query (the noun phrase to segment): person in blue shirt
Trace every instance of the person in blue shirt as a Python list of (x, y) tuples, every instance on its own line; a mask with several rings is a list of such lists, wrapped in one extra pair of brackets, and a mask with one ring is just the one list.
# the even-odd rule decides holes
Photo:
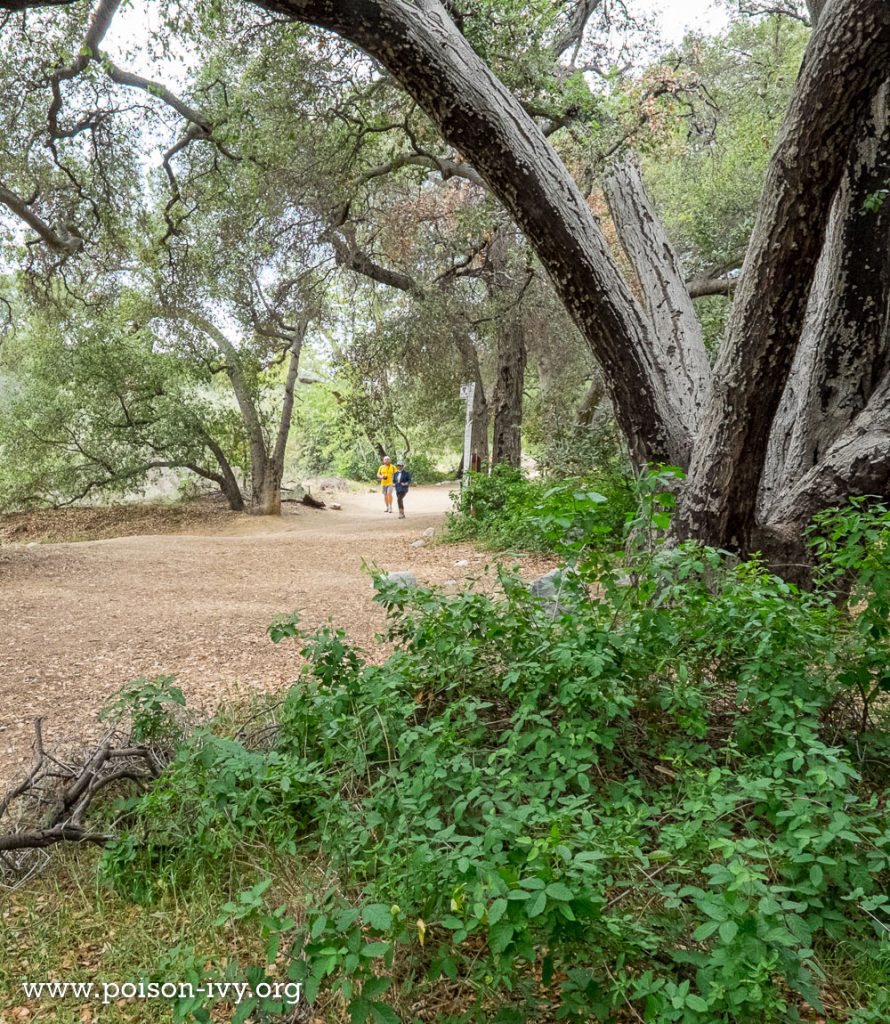
[(410, 472), (404, 468), (404, 462), (396, 462), (396, 471), (393, 480), (399, 512), (399, 518), (405, 518), (404, 503), (404, 499), (408, 492), (412, 479)]

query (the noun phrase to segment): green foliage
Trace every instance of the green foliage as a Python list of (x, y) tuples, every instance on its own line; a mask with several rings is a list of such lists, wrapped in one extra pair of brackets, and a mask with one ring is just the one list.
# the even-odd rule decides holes
[(137, 492), (157, 469), (177, 467), (206, 474), (220, 471), (209, 441), (225, 449), (232, 465), (243, 470), (248, 464), (243, 422), (199, 361), (192, 361), (162, 343), (144, 323), (145, 305), (135, 294), (125, 294), (114, 301), (98, 303), (96, 309), (36, 310), (20, 319), (16, 333), (0, 348), (0, 389), (5, 392), (0, 408), (0, 509), (42, 503), (64, 503), (100, 493), (113, 496)]
[(452, 540), (475, 539), (494, 550), (521, 549), (541, 551), (563, 549), (563, 544), (584, 537), (586, 543), (601, 546), (620, 546), (626, 519), (634, 508), (633, 493), (628, 479), (618, 472), (593, 477), (556, 481), (530, 479), (519, 470), (503, 465), (495, 467), (490, 475), (473, 474), (468, 486), (454, 496), (455, 509), (448, 518), (447, 537)]
[(865, 209), (869, 212), (876, 213), (880, 211), (890, 195), (890, 189), (884, 188), (875, 191), (867, 196), (864, 205)]
[(741, 265), (753, 224), (765, 171), (781, 121), (787, 109), (809, 33), (797, 21), (779, 16), (760, 20), (740, 18), (725, 35), (709, 39), (692, 35), (685, 41), (680, 59), (700, 93), (693, 93), (685, 117), (675, 119), (673, 133), (651, 141), (645, 167), (647, 183), (690, 274), (722, 272)]
[(185, 698), (180, 688), (173, 685), (174, 676), (160, 676), (151, 680), (137, 679), (121, 690), (113, 701), (99, 712), (99, 720), (117, 726), (128, 720), (130, 737), (136, 744), (155, 744), (172, 739), (180, 733), (180, 727), (173, 713), (175, 708), (185, 706)]
[(408, 456), (406, 460), (406, 467), (411, 473), (414, 484), (423, 484), (443, 482), (451, 479), (452, 475), (439, 469), (432, 457), (425, 453), (420, 452)]
[[(628, 566), (586, 545), (578, 549), (578, 572), (564, 575), (557, 608), (531, 595), (521, 580), (502, 572), (493, 593), (467, 590), (455, 596), (376, 580), (395, 650), (383, 665), (368, 664), (335, 627), (305, 635), (294, 616), (270, 627), (273, 641), (301, 640), (305, 670), (278, 713), (274, 747), (263, 752), (203, 731), (185, 744), (164, 780), (130, 806), (131, 831), (106, 854), (106, 867), (121, 889), (148, 899), (158, 879), (192, 878), (257, 840), (325, 866), (326, 885), (310, 897), (287, 970), (309, 999), (343, 999), (355, 1021), (404, 1020), (401, 1009), (443, 978), (466, 994), (464, 1020), (619, 1020), (626, 1007), (651, 1024), (762, 1024), (801, 1020), (809, 1007), (825, 1016), (822, 992), (837, 985), (825, 968), (842, 948), (849, 957), (840, 973), (888, 956), (890, 859), (886, 780), (869, 782), (860, 765), (881, 754), (887, 710), (868, 721), (831, 719), (838, 701), (884, 686), (890, 577), (887, 509), (857, 505), (819, 523), (820, 586), (804, 594), (752, 562), (732, 565), (718, 552), (690, 545), (665, 549), (658, 525), (670, 505), (663, 472), (644, 491), (643, 511), (652, 521)], [(881, 1019), (880, 996), (855, 997), (861, 1023)], [(260, 911), (256, 893), (223, 911), (234, 918)], [(836, 598), (835, 583), (843, 576), (857, 607), (852, 617)], [(291, 922), (280, 907), (268, 931), (283, 936)], [(581, 506), (601, 506), (598, 495), (584, 494)]]

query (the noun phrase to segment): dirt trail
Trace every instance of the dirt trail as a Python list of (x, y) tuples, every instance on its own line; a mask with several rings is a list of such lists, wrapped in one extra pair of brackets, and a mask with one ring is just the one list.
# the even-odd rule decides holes
[(299, 509), (274, 520), (232, 515), (186, 535), (129, 536), (106, 540), (0, 547), (0, 787), (29, 762), (33, 718), (43, 716), (48, 741), (75, 741), (95, 735), (95, 713), (128, 679), (161, 674), (175, 674), (191, 705), (210, 709), (226, 697), (278, 689), (295, 679), (299, 666), (294, 644), (272, 645), (265, 630), (276, 615), (299, 609), (305, 626), (319, 626), (331, 618), (361, 646), (374, 652), (374, 634), (382, 623), (362, 561), (389, 570), (412, 568), (422, 582), (445, 582), (479, 570), (482, 558), (470, 546), (410, 547), (428, 526), (439, 527), (449, 504), (449, 487), (413, 488), (408, 500), (408, 519), (384, 514), (380, 494), (343, 494), (343, 511)]

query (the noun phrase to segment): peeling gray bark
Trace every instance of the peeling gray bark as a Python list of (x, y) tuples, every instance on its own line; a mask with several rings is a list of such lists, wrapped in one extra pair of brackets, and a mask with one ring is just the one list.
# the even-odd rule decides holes
[(856, 147), (835, 199), (825, 245), (816, 271), (804, 328), (783, 398), (773, 426), (761, 485), (758, 518), (766, 522), (776, 518), (775, 504), (781, 502), (789, 490), (814, 467), (865, 406), (888, 367), (890, 356), (890, 203), (876, 211), (866, 208), (867, 197), (890, 182), (890, 82), (878, 91), (867, 117), (860, 124)]
[(890, 372), (874, 391), (866, 406), (828, 450), (818, 464), (800, 479), (794, 488), (785, 494), (773, 509), (775, 522), (800, 528), (817, 512), (825, 508), (845, 503), (850, 495), (872, 495), (885, 499), (890, 498)]
[(600, 405), (605, 397), (605, 388), (601, 378), (597, 375), (591, 382), (576, 411), (576, 425), (586, 428), (592, 424)]
[(626, 153), (611, 165), (604, 180), (605, 194), (621, 245), (635, 273), (652, 326), (650, 336), (656, 348), (658, 361), (667, 368), (665, 378), (670, 404), (680, 412), (684, 424), (693, 437), (697, 432), (703, 407), (710, 390), (711, 368), (690, 293), (684, 281), (679, 259), (646, 192), (638, 163), (632, 154)]
[(861, 121), (890, 64), (890, 5), (883, 0), (831, 0), (808, 46), (796, 91), (768, 169), (762, 201), (736, 297), (727, 336), (714, 370), (714, 379), (675, 527), (678, 537), (694, 537), (707, 543), (745, 549), (754, 525), (757, 496), (772, 425), (787, 382), (801, 334), (810, 287), (825, 238), (825, 226)]

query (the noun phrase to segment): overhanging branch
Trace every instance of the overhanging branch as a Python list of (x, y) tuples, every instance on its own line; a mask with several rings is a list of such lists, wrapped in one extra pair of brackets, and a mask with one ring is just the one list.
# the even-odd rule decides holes
[(83, 238), (73, 227), (66, 231), (61, 231), (51, 226), (34, 211), (27, 201), (0, 183), (0, 202), (37, 233), (41, 240), (52, 250), (66, 256), (74, 255), (82, 249), (84, 244)]

